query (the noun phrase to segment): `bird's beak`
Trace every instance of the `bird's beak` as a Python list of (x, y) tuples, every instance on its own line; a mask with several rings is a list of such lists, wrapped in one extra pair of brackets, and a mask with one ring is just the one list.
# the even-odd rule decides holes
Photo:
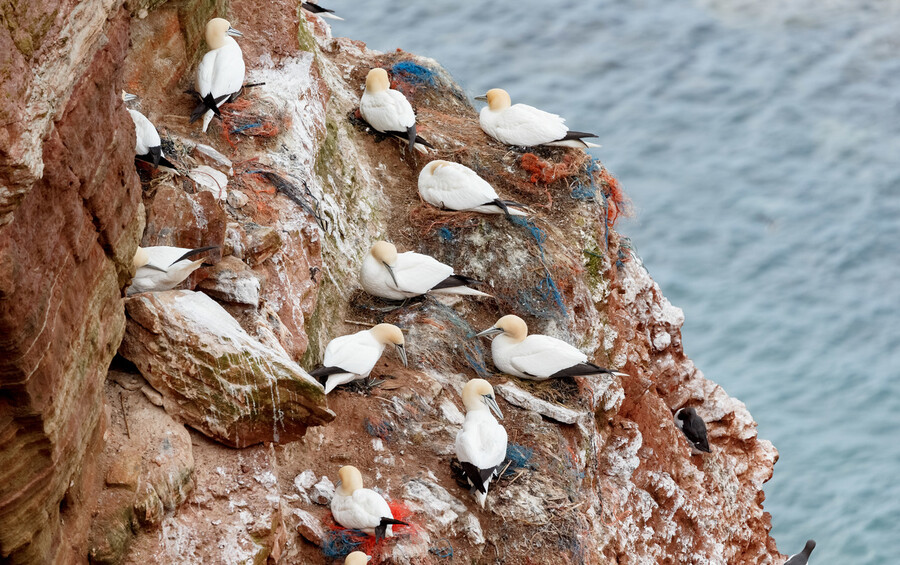
[(487, 102), (487, 94), (483, 95), (474, 97), (474, 100), (478, 101)]
[(239, 37), (243, 37), (243, 34), (237, 30), (232, 27), (230, 27), (226, 30), (226, 34), (232, 36)]
[(335, 485), (335, 490), (341, 488), (342, 484), (342, 480), (339, 479)]
[(130, 93), (124, 92), (123, 95), (123, 101), (125, 102), (129, 102), (137, 99), (137, 95), (135, 95)]
[(498, 419), (503, 419), (503, 416), (495, 399), (493, 395), (483, 395), (484, 400), (492, 412), (496, 415)]
[(387, 267), (385, 268), (387, 268), (395, 286), (399, 288), (399, 284), (397, 280), (393, 270), (392, 267), (385, 262), (382, 263)]
[(396, 347), (399, 355), (404, 366), (408, 368), (408, 361), (406, 352), (404, 344), (397, 344)]
[(492, 336), (496, 334), (503, 333), (503, 329), (495, 327), (491, 327), (475, 335), (474, 337), (483, 337)]

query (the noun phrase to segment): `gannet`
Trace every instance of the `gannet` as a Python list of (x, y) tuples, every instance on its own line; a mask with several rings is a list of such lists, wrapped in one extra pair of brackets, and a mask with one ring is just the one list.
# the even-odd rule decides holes
[(692, 454), (711, 453), (708, 441), (707, 430), (704, 420), (698, 415), (693, 407), (686, 407), (678, 410), (674, 415), (676, 427), (681, 430), (692, 446)]
[(221, 116), (218, 106), (236, 99), (242, 88), (245, 72), (245, 66), (241, 49), (232, 36), (242, 37), (242, 33), (234, 29), (226, 19), (214, 18), (206, 24), (205, 38), (210, 50), (202, 59), (197, 70), (196, 91), (200, 101), (193, 111), (191, 117), (191, 123), (203, 116), (203, 131), (205, 132), (214, 114)]
[(345, 557), (344, 565), (366, 565), (371, 558), (362, 551), (354, 551)]
[(561, 117), (524, 104), (511, 105), (510, 95), (502, 89), (493, 89), (475, 99), (488, 102), (488, 106), (480, 111), (480, 125), (485, 133), (503, 143), (510, 145), (528, 147), (542, 145), (559, 146), (580, 148), (597, 147), (600, 146), (582, 140), (586, 137), (597, 137), (595, 134), (571, 131), (564, 124), (565, 120)]
[[(166, 167), (174, 169), (174, 165), (163, 156), (161, 145), (161, 139), (157, 130), (150, 120), (140, 112), (126, 107), (134, 123), (136, 135), (135, 158), (147, 162), (152, 163), (155, 169), (161, 164)], [(122, 98), (125, 103), (137, 99), (136, 95), (122, 91)]]
[(805, 545), (803, 550), (799, 553), (792, 556), (786, 561), (784, 565), (807, 565), (811, 553), (816, 546), (816, 542), (813, 540), (808, 540)]
[(368, 330), (338, 337), (329, 342), (325, 350), (323, 365), (309, 374), (319, 380), (328, 377), (324, 384), (326, 394), (332, 391), (336, 386), (367, 377), (381, 356), (387, 343), (395, 345), (404, 366), (408, 366), (404, 337), (399, 327), (390, 324), (381, 323)]
[(424, 153), (431, 145), (416, 134), (416, 117), (411, 105), (402, 93), (390, 88), (390, 82), (387, 71), (381, 68), (372, 68), (367, 75), (365, 90), (360, 100), (359, 110), (363, 119), (377, 131), (396, 137), (407, 142), (410, 150), (414, 148)]
[(384, 241), (377, 241), (363, 260), (360, 277), (363, 289), (369, 294), (393, 300), (403, 300), (428, 293), (437, 293), (482, 296), (491, 296), (467, 286), (479, 281), (453, 273), (453, 268), (427, 255), (411, 252), (398, 253), (394, 245)]
[(302, 2), (302, 8), (323, 18), (325, 18), (344, 21), (342, 20), (344, 19), (334, 14), (334, 11), (323, 7), (314, 2)]
[(331, 511), (336, 522), (346, 528), (359, 530), (376, 536), (376, 541), (386, 537), (392, 537), (392, 525), (408, 525), (406, 522), (395, 520), (388, 504), (382, 496), (371, 489), (363, 488), (361, 472), (354, 466), (347, 465), (338, 470), (340, 479), (331, 502)]
[(507, 432), (490, 413), (492, 411), (502, 420), (502, 415), (494, 397), (493, 389), (489, 382), (483, 379), (472, 379), (463, 387), (462, 396), (466, 412), (465, 422), (456, 437), (456, 454), (474, 495), (482, 508), (484, 508), (489, 482), (500, 473), (500, 467), (506, 458), (507, 442)]
[(556, 338), (543, 335), (528, 335), (527, 324), (516, 315), (508, 315), (499, 319), (495, 325), (479, 333), (475, 337), (498, 335), (493, 339), (492, 352), (494, 365), (504, 373), (532, 380), (542, 380), (570, 376), (581, 376), (604, 373), (622, 376), (627, 374), (613, 371), (588, 362), (586, 355), (573, 346)]
[(144, 292), (170, 290), (179, 284), (204, 263), (205, 257), (193, 261), (189, 258), (213, 249), (219, 249), (215, 246), (192, 249), (164, 246), (142, 248), (138, 247), (133, 260), (136, 271), (131, 283), (127, 290), (128, 295)]
[(526, 216), (525, 212), (516, 208), (521, 208), (525, 205), (513, 201), (501, 200), (492, 186), (471, 169), (461, 164), (440, 160), (434, 160), (427, 164), (420, 173), (418, 180), (418, 192), (425, 201), (439, 208), (460, 211), (466, 210), (490, 214), (500, 214)]

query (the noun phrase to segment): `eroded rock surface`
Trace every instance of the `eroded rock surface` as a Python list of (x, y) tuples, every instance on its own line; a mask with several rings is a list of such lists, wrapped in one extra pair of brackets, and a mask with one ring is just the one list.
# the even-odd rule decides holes
[(324, 389), (282, 350), (266, 346), (250, 336), (227, 311), (205, 294), (184, 290), (142, 294), (126, 299), (126, 309), (131, 320), (120, 350), (123, 356), (135, 364), (151, 385), (162, 394), (164, 408), (178, 420), (216, 439), (234, 447), (244, 447), (262, 442), (289, 441), (302, 437), (307, 427), (328, 422), (334, 417), (324, 406)]

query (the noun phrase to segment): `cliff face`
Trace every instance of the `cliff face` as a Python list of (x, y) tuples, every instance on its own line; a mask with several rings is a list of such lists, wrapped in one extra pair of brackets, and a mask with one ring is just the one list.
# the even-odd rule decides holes
[[(379, 559), (403, 563), (443, 562), (449, 555), (478, 563), (772, 563), (779, 558), (761, 502), (778, 453), (757, 434), (748, 410), (695, 368), (681, 347), (682, 312), (667, 302), (623, 237), (605, 226), (625, 204), (614, 178), (580, 151), (547, 150), (524, 155), (487, 139), (463, 91), (435, 62), (402, 52), (378, 54), (348, 39), (333, 39), (321, 19), (297, 13), (294, 2), (184, 2), (53, 2), (4, 14), (0, 42), (5, 51), (0, 148), (0, 465), (0, 554), (14, 562), (242, 562), (329, 563), (337, 548), (326, 505), (338, 467), (353, 462), (367, 481), (407, 506), (414, 527), (376, 549)], [(488, 284), (497, 300), (428, 300), (392, 311), (356, 290), (359, 262), (375, 238), (391, 239), (402, 250), (425, 252)], [(493, 488), (484, 511), (451, 478), (453, 439), (462, 419), (459, 390), (475, 374), (492, 378), (519, 463)], [(511, 311), (526, 317), (531, 331), (559, 336), (630, 377), (594, 377), (536, 384), (492, 374), (488, 345), (468, 338)], [(187, 122), (194, 65), (203, 52), (202, 25), (213, 15), (225, 15), (241, 32), (249, 83), (260, 82), (203, 135)], [(301, 367), (314, 367), (329, 339), (385, 320), (407, 329), (409, 369), (388, 352), (372, 374), (382, 383), (333, 392), (327, 400)], [(532, 221), (439, 212), (418, 201), (417, 172), (433, 157), (471, 166), (505, 195), (535, 209)], [(440, 149), (428, 157), (407, 153), (395, 142), (373, 136), (355, 114), (365, 75), (372, 66), (383, 66), (417, 109), (420, 134)], [(184, 290), (122, 298), (137, 243), (145, 245), (220, 246), (209, 267), (192, 276)], [(133, 169), (133, 128), (118, 95), (122, 87), (141, 96), (140, 108), (159, 128), (167, 155), (189, 176)], [(674, 409), (693, 405), (708, 423), (713, 454), (695, 457), (671, 419)], [(106, 370), (120, 345), (125, 362)]]

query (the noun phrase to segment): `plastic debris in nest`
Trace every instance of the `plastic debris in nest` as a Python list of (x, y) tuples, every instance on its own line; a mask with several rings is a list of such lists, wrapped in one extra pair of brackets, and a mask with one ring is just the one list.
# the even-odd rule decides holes
[(434, 547), (429, 548), (429, 552), (441, 559), (452, 558), (454, 554), (454, 552), (451, 542), (446, 538), (441, 538)]
[(223, 128), (226, 139), (233, 148), (236, 144), (230, 136), (237, 134), (245, 136), (267, 138), (275, 137), (284, 129), (291, 128), (291, 117), (272, 101), (257, 98), (251, 99), (245, 96), (233, 102), (222, 106), (220, 110), (222, 115)]
[(529, 152), (522, 155), (519, 161), (519, 165), (522, 169), (531, 174), (530, 182), (534, 184), (550, 184), (564, 178), (575, 176), (582, 171), (585, 161), (591, 159), (589, 155), (580, 151), (576, 153), (568, 152), (564, 154), (561, 162), (553, 163)]
[(394, 64), (390, 69), (392, 78), (391, 87), (404, 93), (409, 95), (414, 94), (418, 87), (425, 86), (432, 88), (436, 87), (436, 71), (410, 60), (405, 60)]
[(536, 470), (538, 467), (530, 462), (535, 452), (532, 448), (517, 444), (509, 443), (507, 447), (506, 459), (500, 468), (504, 468), (503, 472), (500, 476), (500, 479), (510, 479), (514, 477), (519, 470)]
[(372, 418), (366, 417), (363, 423), (365, 431), (371, 436), (379, 438), (387, 442), (390, 442), (395, 427), (389, 421), (377, 418)]
[(421, 202), (419, 206), (412, 208), (409, 213), (410, 223), (417, 228), (422, 236), (430, 234), (436, 230), (441, 230), (449, 228), (454, 229), (477, 226), (483, 214), (475, 212), (441, 210), (425, 202)]
[[(526, 229), (538, 246), (540, 262), (544, 270), (544, 276), (531, 288), (519, 290), (517, 294), (517, 303), (532, 315), (542, 318), (558, 318), (560, 313), (565, 318), (568, 314), (562, 294), (546, 263), (545, 251), (543, 244), (547, 239), (547, 234), (529, 218), (516, 216), (509, 218), (511, 222)], [(552, 303), (556, 308), (547, 306)]]
[(376, 542), (375, 536), (359, 530), (345, 528), (337, 524), (332, 520), (327, 529), (322, 541), (322, 551), (325, 557), (332, 559), (340, 559), (355, 551), (361, 551), (372, 557), (368, 565), (376, 565), (382, 562), (382, 553), (385, 549), (385, 545), (396, 538), (409, 538), (418, 536), (417, 527), (408, 519), (412, 514), (407, 505), (400, 500), (387, 502), (394, 518), (410, 525), (391, 525), (392, 535)]
[(462, 348), (464, 357), (469, 366), (476, 372), (479, 377), (487, 377), (491, 375), (487, 367), (481, 340), (472, 339), (477, 332), (455, 309), (439, 302), (435, 302), (429, 306), (428, 313), (437, 320), (441, 322), (447, 322), (441, 329), (442, 334), (446, 335), (448, 329), (453, 334), (446, 337), (450, 343), (455, 343)]

